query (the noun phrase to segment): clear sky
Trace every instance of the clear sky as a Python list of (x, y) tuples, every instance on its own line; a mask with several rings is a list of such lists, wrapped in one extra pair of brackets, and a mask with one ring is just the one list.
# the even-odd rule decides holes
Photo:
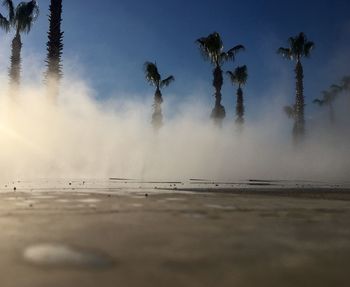
[[(162, 75), (174, 74), (176, 82), (166, 90), (180, 99), (198, 91), (203, 92), (203, 100), (212, 101), (212, 68), (208, 62), (204, 62), (194, 42), (198, 38), (216, 31), (221, 34), (226, 48), (241, 44), (245, 45), (247, 50), (238, 55), (235, 63), (226, 63), (224, 70), (231, 69), (238, 65), (247, 64), (249, 71), (249, 78), (246, 91), (248, 105), (252, 105), (258, 97), (268, 97), (278, 85), (287, 83), (292, 103), (294, 91), (293, 64), (280, 58), (276, 53), (277, 48), (287, 45), (287, 38), (303, 31), (316, 45), (311, 58), (304, 61), (307, 104), (323, 90), (346, 74), (350, 74), (350, 0), (301, 0), (289, 1), (255, 0), (236, 1), (230, 0), (203, 0), (199, 1), (183, 0), (170, 1), (166, 0), (102, 0), (63, 0), (64, 58), (65, 62), (75, 61), (80, 64), (83, 76), (96, 91), (100, 98), (118, 95), (122, 97), (129, 94), (138, 95), (152, 94), (152, 88), (144, 81), (143, 64), (146, 60), (156, 61)], [(41, 55), (44, 62), (47, 26), (48, 0), (38, 0), (41, 10), (39, 21), (34, 26), (31, 34), (23, 37), (24, 49)], [(233, 105), (233, 89), (226, 80), (223, 89), (223, 101), (225, 105)]]

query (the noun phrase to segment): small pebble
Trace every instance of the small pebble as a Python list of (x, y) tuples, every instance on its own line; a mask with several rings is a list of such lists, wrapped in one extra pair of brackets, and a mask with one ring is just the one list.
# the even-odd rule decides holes
[(14, 187), (14, 191), (18, 190), (16, 189), (18, 188)]
[(145, 197), (148, 197), (148, 194), (146, 192)]

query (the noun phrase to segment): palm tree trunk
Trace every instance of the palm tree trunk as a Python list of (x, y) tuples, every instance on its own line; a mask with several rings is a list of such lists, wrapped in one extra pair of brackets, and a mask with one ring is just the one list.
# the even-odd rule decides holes
[(59, 93), (59, 82), (62, 76), (62, 70), (61, 59), (63, 47), (63, 32), (61, 31), (62, 13), (62, 0), (51, 0), (49, 21), (50, 21), (49, 27), (47, 47), (47, 68), (46, 77), (48, 89), (49, 97), (55, 101), (56, 101)]
[(238, 126), (242, 126), (244, 122), (244, 107), (243, 92), (240, 86), (237, 91), (237, 95), (236, 112), (236, 123)]
[(11, 55), (11, 59), (10, 57), (11, 62), (9, 71), (10, 83), (10, 89), (11, 97), (16, 97), (18, 94), (18, 90), (20, 82), (21, 62), (21, 53), (22, 45), (20, 33), (17, 31), (15, 36), (12, 42)]
[(163, 121), (163, 116), (162, 114), (161, 105), (163, 101), (161, 92), (159, 88), (157, 88), (155, 93), (154, 100), (154, 106), (153, 104), (154, 111), (152, 115), (152, 124), (155, 130), (157, 130), (162, 127)]
[(298, 59), (295, 70), (296, 74), (296, 97), (295, 102), (296, 100), (295, 107), (295, 122), (293, 130), (293, 133), (296, 144), (297, 143), (303, 138), (305, 131), (304, 107), (305, 106), (304, 101), (304, 96), (303, 79), (304, 77), (303, 72), (303, 68), (300, 61)]
[(212, 109), (211, 117), (218, 126), (222, 126), (222, 122), (225, 117), (226, 113), (225, 114), (225, 109), (221, 104), (222, 95), (221, 94), (221, 88), (223, 84), (223, 80), (222, 71), (220, 67), (221, 66), (216, 66), (216, 67), (213, 72), (213, 85), (215, 89), (215, 106), (213, 110)]

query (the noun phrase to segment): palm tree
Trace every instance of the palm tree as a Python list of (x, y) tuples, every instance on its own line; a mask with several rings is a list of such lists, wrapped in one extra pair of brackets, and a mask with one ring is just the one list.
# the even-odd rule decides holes
[(329, 91), (322, 91), (322, 98), (320, 98), (314, 99), (313, 103), (317, 104), (320, 106), (328, 106), (329, 108), (329, 119), (331, 124), (334, 124), (335, 122), (335, 117), (333, 103), (337, 97), (339, 92), (340, 92), (339, 88), (337, 86), (333, 85)]
[(49, 19), (49, 27), (47, 47), (47, 58), (46, 62), (47, 64), (46, 79), (48, 87), (49, 93), (49, 97), (56, 101), (59, 93), (59, 82), (62, 77), (62, 68), (61, 59), (63, 47), (63, 32), (61, 31), (62, 13), (62, 0), (51, 0), (50, 6), (49, 8), (50, 12)]
[(21, 33), (29, 33), (32, 27), (33, 22), (37, 19), (39, 11), (38, 5), (35, 0), (27, 2), (20, 2), (15, 9), (12, 0), (4, 0), (3, 3), (9, 10), (9, 15), (10, 24), (15, 30), (15, 36), (12, 42), (12, 46), (11, 63), (9, 71), (10, 81), (11, 86), (12, 90), (16, 90), (20, 82), (21, 58), (21, 52), (22, 46), (21, 37)]
[(152, 117), (152, 123), (153, 127), (157, 130), (158, 129), (162, 126), (163, 118), (161, 107), (163, 100), (162, 96), (161, 89), (167, 86), (176, 79), (172, 76), (169, 76), (164, 79), (162, 79), (160, 73), (159, 75), (158, 69), (156, 63), (146, 62), (145, 62), (144, 66), (146, 79), (150, 84), (151, 85), (156, 87), (156, 89), (154, 97), (154, 111)]
[(247, 66), (245, 65), (243, 66), (239, 66), (233, 71), (226, 71), (229, 76), (232, 83), (238, 87), (237, 92), (236, 114), (236, 124), (237, 124), (239, 128), (241, 128), (244, 122), (244, 104), (242, 87), (246, 84), (248, 77)]
[(309, 57), (312, 49), (314, 48), (314, 42), (308, 41), (305, 34), (301, 32), (297, 36), (289, 38), (289, 47), (287, 48), (280, 47), (277, 52), (285, 58), (289, 60), (296, 60), (295, 74), (296, 72), (296, 94), (295, 103), (294, 107), (289, 107), (285, 108), (286, 111), (292, 109), (294, 110), (289, 115), (294, 115), (293, 117), (295, 121), (293, 131), (295, 142), (298, 142), (303, 136), (305, 132), (304, 105), (305, 99), (304, 101), (303, 80), (304, 76), (301, 61), (302, 57)]
[(222, 95), (221, 94), (221, 88), (223, 84), (222, 67), (223, 63), (229, 60), (234, 60), (237, 53), (240, 51), (245, 49), (243, 45), (238, 45), (230, 49), (226, 53), (224, 50), (223, 42), (218, 32), (214, 32), (206, 37), (203, 37), (196, 40), (196, 44), (197, 43), (205, 60), (209, 60), (214, 67), (213, 74), (213, 85), (215, 89), (215, 106), (211, 113), (211, 117), (214, 121), (214, 122), (220, 126), (222, 125), (222, 121), (225, 116), (225, 108), (221, 104)]

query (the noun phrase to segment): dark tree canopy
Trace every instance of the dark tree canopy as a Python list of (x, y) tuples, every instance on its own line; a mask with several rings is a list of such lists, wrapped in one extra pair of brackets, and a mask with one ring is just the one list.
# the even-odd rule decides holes
[(144, 65), (146, 80), (152, 85), (159, 89), (165, 87), (166, 87), (172, 82), (175, 80), (174, 76), (169, 76), (164, 79), (162, 79), (157, 67), (156, 63), (148, 62), (147, 61)]
[(202, 37), (196, 40), (196, 41), (205, 60), (209, 60), (214, 66), (221, 66), (225, 62), (229, 60), (234, 60), (237, 53), (240, 51), (246, 50), (243, 45), (238, 45), (232, 48), (227, 51), (224, 51), (224, 47), (223, 42), (219, 33), (215, 32), (206, 37)]
[(289, 47), (285, 48), (284, 47), (280, 47), (277, 52), (283, 56), (285, 58), (291, 60), (299, 60), (303, 57), (310, 57), (311, 52), (314, 48), (315, 46), (313, 42), (309, 41), (308, 40), (306, 36), (302, 31), (300, 34), (294, 37), (290, 37), (288, 41), (289, 45)]
[(9, 19), (8, 19), (10, 27), (13, 27), (16, 33), (14, 38), (12, 42), (11, 57), (10, 59), (11, 61), (9, 72), (10, 79), (10, 83), (12, 87), (12, 93), (16, 94), (16, 88), (19, 84), (20, 80), (21, 64), (21, 52), (22, 46), (21, 37), (21, 33), (29, 33), (35, 20), (36, 20), (39, 14), (39, 8), (36, 1), (34, 0), (26, 2), (20, 2), (15, 8), (12, 0), (4, 0), (3, 5), (8, 9), (9, 13)]
[(234, 71), (228, 71), (226, 72), (229, 76), (230, 79), (233, 84), (238, 86), (240, 87), (246, 84), (248, 77), (248, 70), (246, 65), (242, 66), (238, 66)]

